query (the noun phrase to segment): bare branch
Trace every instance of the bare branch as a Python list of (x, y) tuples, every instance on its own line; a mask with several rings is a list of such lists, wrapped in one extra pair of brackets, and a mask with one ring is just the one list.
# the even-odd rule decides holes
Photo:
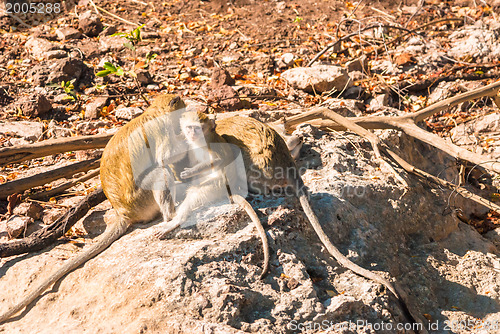
[(48, 140), (39, 142), (33, 144), (10, 147), (0, 148), (0, 167), (8, 164), (15, 163), (59, 153), (71, 151), (91, 149), (100, 148), (104, 148), (112, 136), (112, 134), (101, 134), (99, 135), (83, 136)]
[(66, 166), (24, 178), (19, 179), (5, 183), (0, 185), (0, 199), (4, 199), (8, 196), (14, 193), (19, 193), (37, 186), (40, 186), (63, 177), (68, 177), (80, 172), (85, 172), (92, 169), (98, 168), (100, 163), (100, 158), (95, 158), (95, 159), (74, 163)]

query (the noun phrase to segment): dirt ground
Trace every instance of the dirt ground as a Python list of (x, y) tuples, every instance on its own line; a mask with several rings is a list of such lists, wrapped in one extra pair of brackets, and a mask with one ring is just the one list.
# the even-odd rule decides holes
[[(318, 106), (326, 106), (347, 116), (406, 115), (446, 98), (489, 84), (500, 76), (500, 2), (415, 0), (361, 2), (316, 0), (294, 1), (227, 0), (150, 2), (139, 0), (82, 0), (78, 2), (49, 0), (40, 8), (41, 12), (5, 15), (0, 11), (0, 189), (12, 181), (99, 156), (100, 150), (72, 151), (10, 164), (4, 163), (2, 153), (9, 148), (59, 138), (111, 133), (142, 112), (156, 95), (169, 91), (213, 114), (246, 114), (264, 121), (276, 121)], [(167, 241), (151, 240), (147, 227), (136, 227), (102, 254), (66, 277), (28, 310), (0, 328), (0, 332), (73, 332), (194, 333), (295, 333), (290, 322), (318, 323), (324, 320), (347, 324), (357, 320), (395, 324), (404, 320), (400, 308), (389, 293), (376, 284), (340, 267), (323, 249), (292, 198), (251, 198), (261, 218), (265, 217), (272, 250), (271, 276), (262, 281), (257, 279), (262, 258), (259, 240), (239, 210), (215, 208), (218, 218), (200, 219), (200, 227), (179, 231)], [(469, 333), (471, 320), (479, 334), (487, 322), (498, 326), (500, 225), (498, 214), (446, 190), (411, 177), (408, 192), (378, 163), (368, 142), (348, 132), (322, 131), (307, 125), (300, 130), (304, 144), (298, 164), (305, 168), (304, 180), (312, 193), (312, 204), (321, 221), (342, 252), (355, 262), (405, 287), (411, 298), (410, 307), (431, 324), (440, 324), (439, 333), (446, 333), (446, 321), (454, 327), (452, 333)], [(11, 292), (0, 295), (2, 312), (49, 272), (90, 244), (104, 229), (103, 215), (110, 203), (99, 206), (52, 248), (37, 253), (0, 259), (0, 290)], [(500, 116), (492, 99), (483, 98), (452, 107), (424, 120), (422, 127), (468, 149), (500, 162)], [(377, 130), (376, 134), (420, 168), (455, 183), (466, 173), (465, 187), (498, 204), (498, 179), (473, 166), (459, 167), (453, 157), (393, 130)], [(320, 92), (299, 89), (281, 77), (287, 70), (304, 67), (331, 43), (351, 33), (353, 38), (343, 40), (316, 60), (316, 64), (342, 66), (354, 84), (349, 89)], [(96, 177), (44, 200), (25, 200), (38, 208), (40, 216), (17, 222), (16, 236), (20, 237), (52, 222), (100, 183)], [(12, 228), (6, 223), (19, 206), (21, 195), (0, 199), (0, 237), (3, 243), (12, 241)], [(215, 72), (221, 66), (235, 80), (225, 92), (214, 87)], [(28, 196), (47, 191), (66, 182), (65, 178), (18, 192)], [(0, 10), (22, 9), (22, 0), (0, 3)], [(334, 333), (379, 333), (368, 327)], [(115, 73), (98, 75), (112, 64)], [(352, 193), (353, 189), (363, 190), (362, 197)]]

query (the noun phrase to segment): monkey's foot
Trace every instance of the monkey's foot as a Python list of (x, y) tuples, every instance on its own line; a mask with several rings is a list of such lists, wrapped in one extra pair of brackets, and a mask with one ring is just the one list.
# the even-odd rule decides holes
[(165, 221), (159, 224), (158, 226), (154, 227), (153, 233), (154, 237), (155, 237), (161, 240), (161, 239), (165, 239), (167, 235), (180, 225), (180, 223), (174, 218), (173, 220), (169, 221)]

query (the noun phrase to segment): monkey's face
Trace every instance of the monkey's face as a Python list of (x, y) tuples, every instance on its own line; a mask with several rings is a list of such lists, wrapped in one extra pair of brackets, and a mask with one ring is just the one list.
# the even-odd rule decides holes
[(201, 143), (204, 139), (204, 133), (202, 127), (199, 123), (190, 123), (188, 124), (184, 124), (183, 129), (183, 133), (186, 139), (190, 142), (197, 143)]

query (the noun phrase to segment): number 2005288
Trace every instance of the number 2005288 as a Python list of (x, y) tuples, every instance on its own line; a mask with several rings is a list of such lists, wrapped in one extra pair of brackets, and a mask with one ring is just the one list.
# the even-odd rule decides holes
[(40, 14), (49, 14), (56, 13), (56, 14), (61, 12), (61, 3), (29, 3), (25, 2), (21, 3), (16, 2), (14, 3), (7, 1), (5, 4), (5, 8), (6, 14), (26, 14), (30, 13), (35, 14), (35, 13)]

